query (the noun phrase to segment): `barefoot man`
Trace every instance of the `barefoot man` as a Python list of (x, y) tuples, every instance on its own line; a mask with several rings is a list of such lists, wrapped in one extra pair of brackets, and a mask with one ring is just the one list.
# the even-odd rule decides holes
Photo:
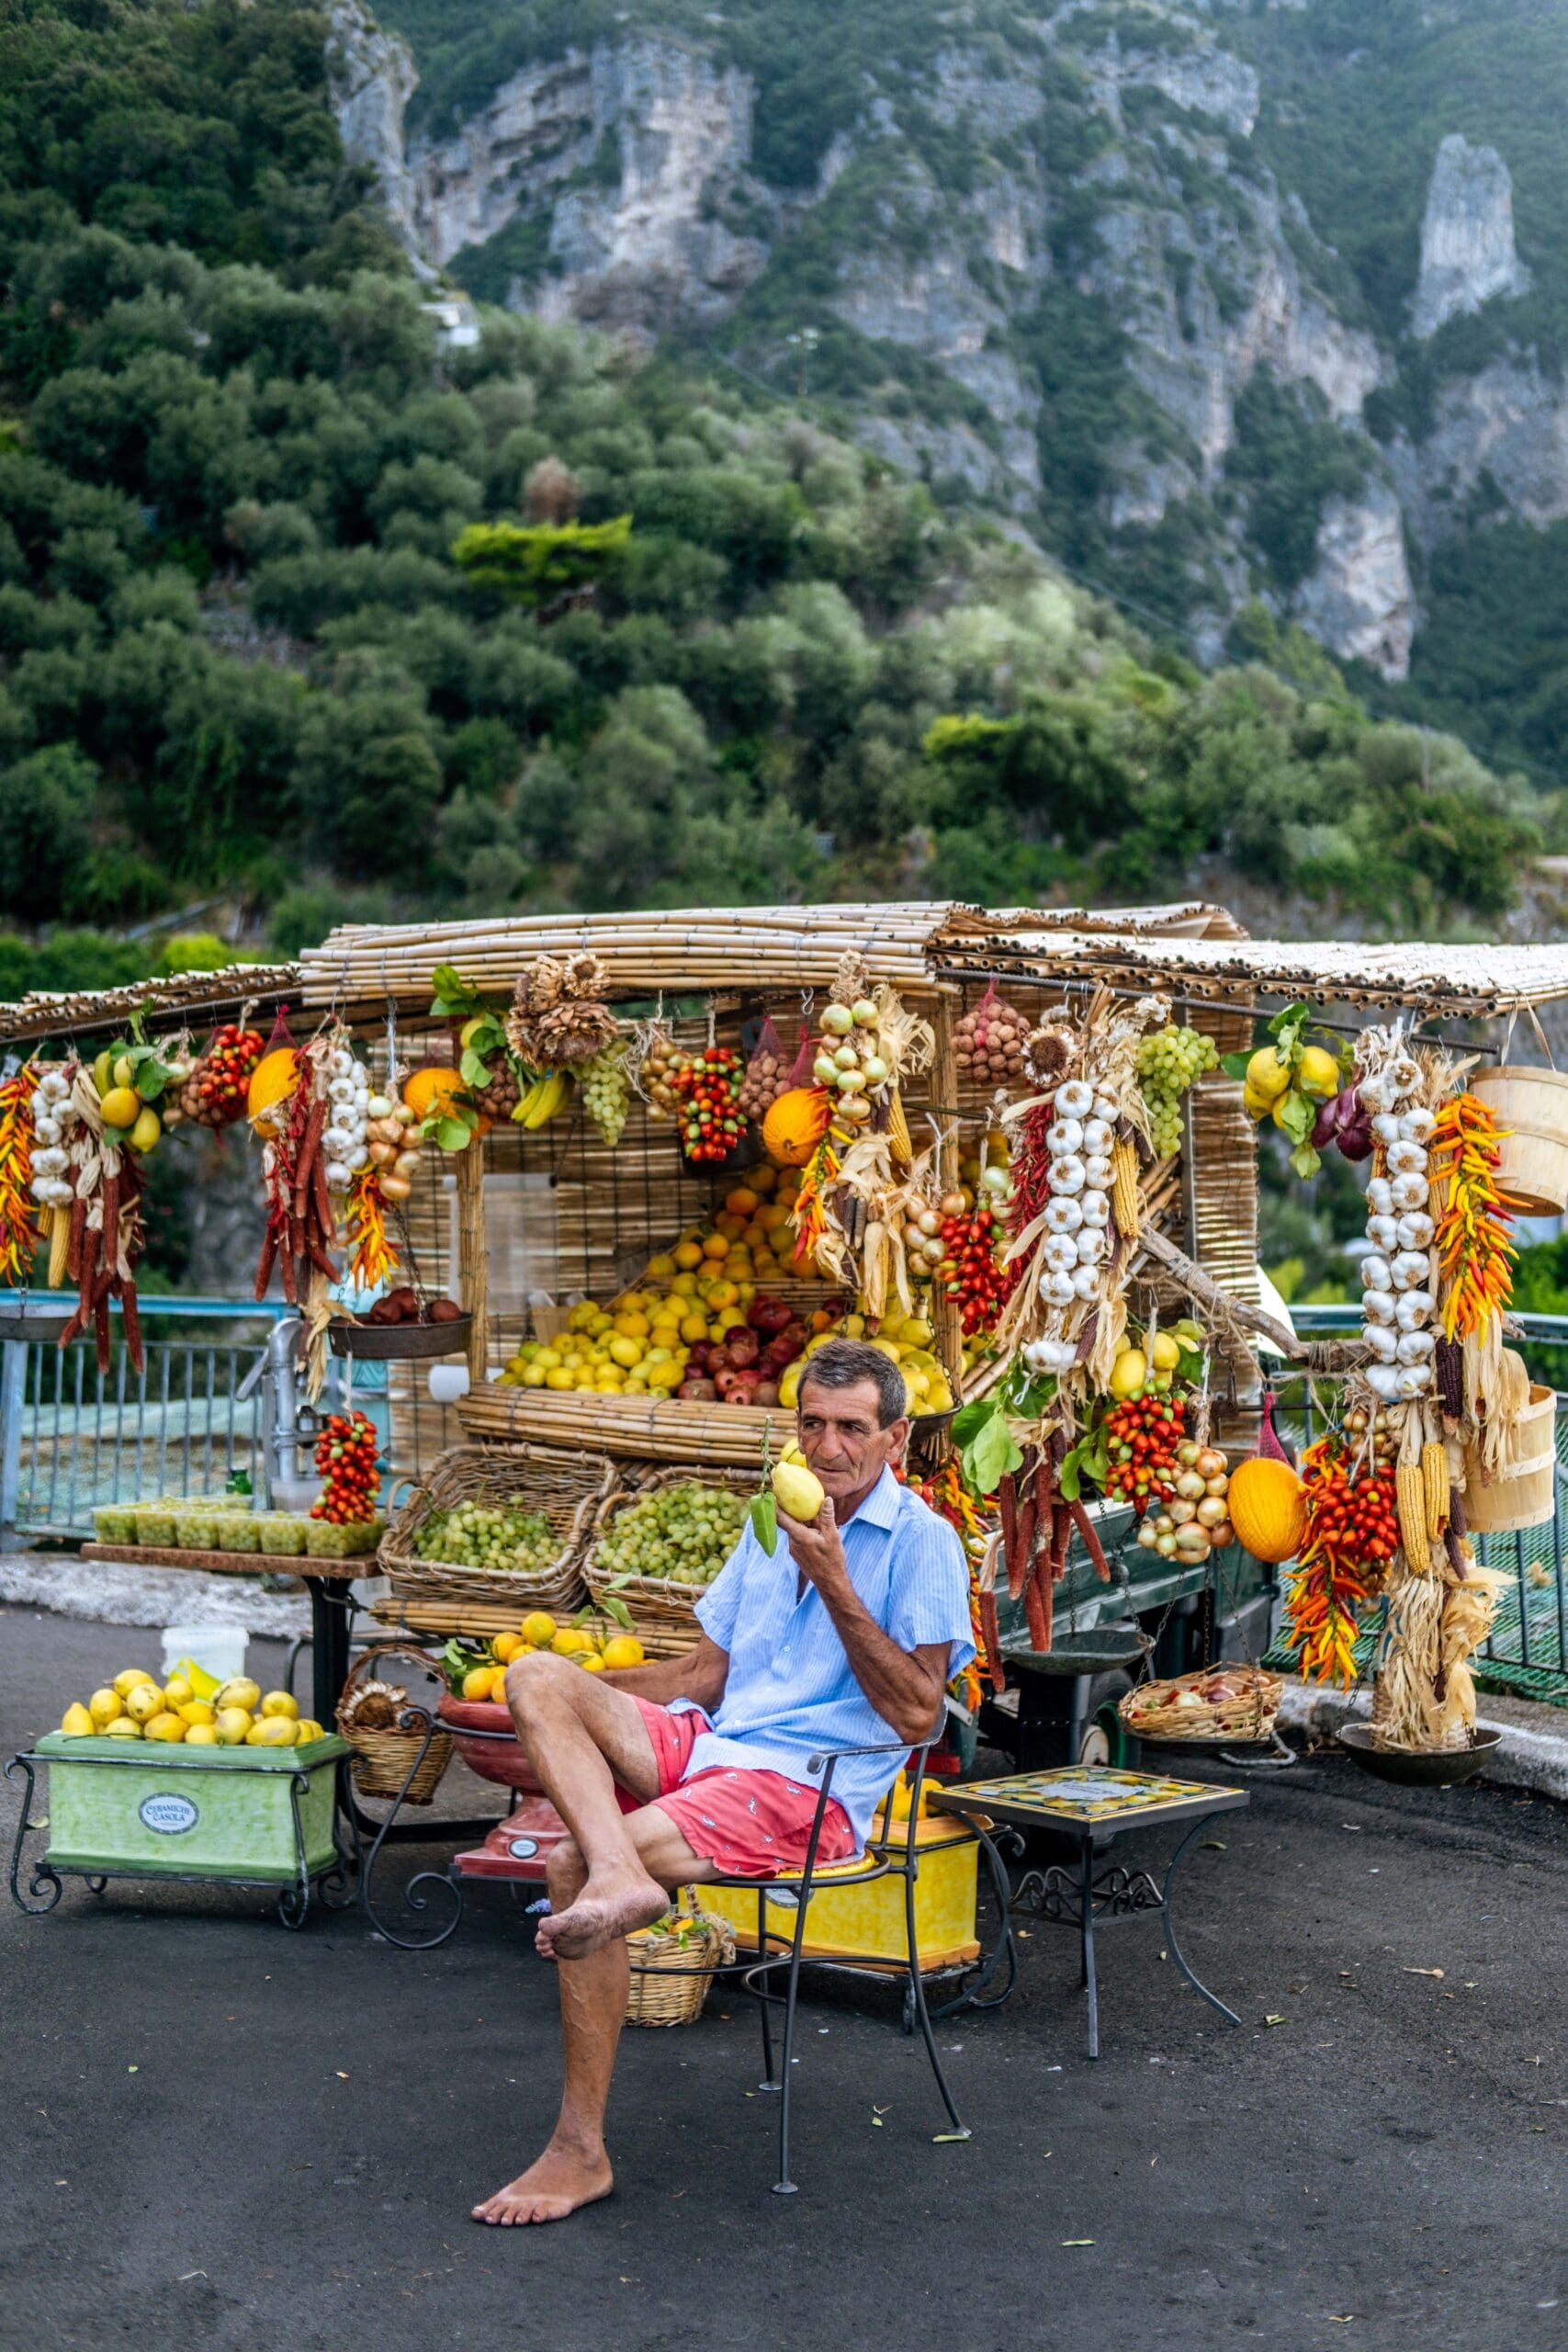
[[(507, 1674), (508, 1703), (536, 1776), (572, 1832), (552, 1856), (539, 1950), (558, 1962), (566, 2083), (556, 2130), (542, 2154), (513, 2182), (474, 2210), (474, 2219), (504, 2225), (558, 2221), (613, 2188), (602, 2128), (629, 1984), (626, 1935), (661, 1915), (671, 1891), (717, 1871), (764, 1876), (803, 1863), (820, 1786), (808, 1759), (824, 1752), (894, 1740), (914, 1746), (932, 1732), (947, 1681), (972, 1656), (966, 1564), (956, 1533), (892, 1476), (909, 1434), (902, 1375), (887, 1357), (866, 1344), (832, 1340), (813, 1355), (799, 1386), (798, 1442), (827, 1498), (810, 1525), (779, 1515), (783, 1543), (770, 1560), (750, 1529), (698, 1606), (699, 1646), (685, 1657), (593, 1677), (549, 1652), (516, 1659)], [(901, 1768), (902, 1755), (850, 1757), (836, 1767), (818, 1853), (823, 1862), (859, 1854), (875, 1807)]]

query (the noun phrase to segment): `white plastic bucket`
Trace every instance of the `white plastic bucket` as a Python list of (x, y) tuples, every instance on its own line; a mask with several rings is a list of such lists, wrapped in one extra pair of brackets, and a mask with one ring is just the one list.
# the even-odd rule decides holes
[(185, 1623), (163, 1628), (163, 1673), (165, 1680), (182, 1659), (187, 1657), (222, 1682), (243, 1674), (249, 1636), (245, 1627), (208, 1623)]

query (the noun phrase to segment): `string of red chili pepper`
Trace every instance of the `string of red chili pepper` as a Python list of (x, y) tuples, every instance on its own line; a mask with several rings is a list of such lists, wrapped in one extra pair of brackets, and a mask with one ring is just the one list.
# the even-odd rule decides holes
[(1037, 1102), (1020, 1121), (1010, 1166), (1011, 1198), (1009, 1218), (1009, 1237), (1015, 1239), (1042, 1215), (1051, 1196), (1047, 1180), (1051, 1162), (1046, 1140), (1055, 1113), (1053, 1104)]
[(1353, 1655), (1359, 1610), (1371, 1597), (1400, 1541), (1394, 1470), (1386, 1464), (1355, 1476), (1352, 1449), (1344, 1437), (1333, 1433), (1306, 1449), (1301, 1464), (1307, 1531), (1284, 1606), (1284, 1637), (1298, 1653), (1302, 1671), (1321, 1681), (1335, 1679), (1348, 1688), (1358, 1674)]
[(1145, 1389), (1117, 1404), (1103, 1423), (1111, 1465), (1105, 1482), (1106, 1493), (1129, 1498), (1140, 1517), (1151, 1501), (1163, 1502), (1171, 1498), (1180, 1468), (1176, 1451), (1187, 1437), (1184, 1399)]

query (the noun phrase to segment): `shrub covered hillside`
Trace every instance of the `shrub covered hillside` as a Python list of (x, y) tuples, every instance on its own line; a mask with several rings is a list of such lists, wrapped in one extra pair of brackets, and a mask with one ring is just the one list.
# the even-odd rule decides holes
[(323, 19), (287, 0), (10, 2), (0, 36), (0, 908), (14, 925), (129, 923), (213, 890), (264, 907), (280, 945), (318, 934), (343, 910), (743, 902), (773, 896), (1178, 891), (1200, 855), (1370, 926), (1456, 926), (1497, 916), (1540, 839), (1540, 803), (1493, 777), (1454, 742), (1367, 720), (1322, 656), (1258, 618), (1256, 662), (1203, 678), (1062, 584), (1029, 545), (931, 496), (813, 420), (573, 329), (489, 311), (478, 345), (451, 351), (340, 153), (322, 81)]

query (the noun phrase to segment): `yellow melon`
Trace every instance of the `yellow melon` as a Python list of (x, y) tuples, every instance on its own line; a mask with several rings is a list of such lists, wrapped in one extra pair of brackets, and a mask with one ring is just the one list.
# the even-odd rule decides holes
[(809, 1160), (827, 1130), (831, 1110), (826, 1091), (814, 1089), (792, 1089), (776, 1099), (765, 1115), (762, 1131), (764, 1147), (773, 1160), (784, 1166), (803, 1167)]
[(1231, 1473), (1227, 1499), (1230, 1519), (1240, 1544), (1260, 1561), (1280, 1565), (1296, 1555), (1305, 1533), (1306, 1516), (1303, 1487), (1293, 1468), (1286, 1462), (1260, 1456), (1246, 1461)]
[(272, 1136), (282, 1133), (283, 1120), (276, 1114), (293, 1092), (299, 1075), (299, 1062), (293, 1049), (282, 1046), (265, 1056), (251, 1075), (247, 1095), (247, 1114), (259, 1135)]

